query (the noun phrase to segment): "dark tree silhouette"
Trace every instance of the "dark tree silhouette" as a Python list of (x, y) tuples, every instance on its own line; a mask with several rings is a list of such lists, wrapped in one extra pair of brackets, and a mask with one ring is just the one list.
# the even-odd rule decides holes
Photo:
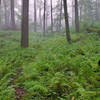
[(52, 0), (51, 1), (51, 32), (53, 32), (53, 9)]
[(64, 9), (65, 21), (66, 34), (67, 41), (70, 42), (71, 42), (70, 31), (69, 26), (68, 15), (67, 4), (67, 0), (63, 0), (64, 4)]
[(37, 8), (36, 10), (37, 6), (36, 8), (37, 0), (34, 0), (34, 32), (37, 32)]
[(61, 3), (60, 14), (60, 21), (59, 28), (61, 31), (62, 23), (62, 8), (63, 4), (62, 6), (62, 0), (60, 1)]
[(79, 19), (79, 18), (78, 5), (78, 0), (75, 0), (75, 24), (76, 32), (78, 32), (79, 34), (80, 30)]
[(29, 0), (23, 0), (23, 4), (22, 15), (22, 30), (21, 43), (21, 47), (27, 48), (29, 44), (28, 41), (29, 43), (29, 37), (28, 39), (29, 35), (28, 37), (29, 30), (28, 26), (29, 27), (28, 21), (29, 19), (28, 20), (29, 15), (28, 17), (29, 7)]
[(16, 27), (15, 24), (15, 18), (14, 5), (14, 0), (11, 0), (11, 27), (13, 31)]
[(46, 0), (44, 0), (44, 15), (43, 26), (43, 30), (44, 30), (43, 34), (45, 37), (45, 32), (46, 24), (45, 26), (46, 22)]

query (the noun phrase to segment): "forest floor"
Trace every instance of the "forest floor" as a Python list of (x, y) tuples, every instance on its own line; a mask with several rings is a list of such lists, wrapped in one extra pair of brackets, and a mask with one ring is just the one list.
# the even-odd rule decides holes
[(0, 100), (100, 100), (100, 67), (98, 63), (100, 60), (100, 35), (99, 37), (96, 33), (90, 34), (85, 33), (83, 34), (71, 34), (72, 39), (72, 43), (68, 44), (66, 41), (65, 34), (61, 33), (56, 33), (52, 36), (49, 35), (44, 38), (42, 37), (41, 33), (30, 33), (30, 47), (25, 49), (20, 47), (20, 32), (12, 31), (0, 31)]

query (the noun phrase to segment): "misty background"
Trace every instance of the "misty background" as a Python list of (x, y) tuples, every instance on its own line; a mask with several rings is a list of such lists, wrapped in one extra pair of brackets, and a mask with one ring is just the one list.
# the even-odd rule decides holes
[[(99, 20), (100, 18), (100, 10), (99, 5), (100, 7), (100, 1), (98, 0), (78, 0), (78, 5), (79, 16), (80, 24), (87, 27), (86, 25), (89, 23), (90, 24)], [(30, 31), (34, 31), (34, 29), (33, 27), (37, 26), (37, 30), (41, 31), (43, 30), (43, 26), (44, 6), (44, 0), (36, 0), (36, 4), (34, 9), (34, 0), (29, 0), (29, 25)], [(60, 29), (59, 30), (60, 19), (61, 21), (61, 29), (64, 29), (65, 27), (64, 16), (64, 12), (63, 1), (61, 0), (53, 0), (52, 3), (53, 25), (53, 30), (55, 31), (59, 31)], [(7, 30), (11, 29), (11, 15), (10, 0), (2, 0), (1, 7), (1, 15), (0, 19), (1, 21), (0, 28), (3, 29), (7, 29)], [(20, 29), (21, 27), (22, 5), (22, 0), (17, 0), (14, 2), (15, 8), (14, 6), (15, 16), (16, 29)], [(74, 10), (75, 5), (74, 0), (69, 0), (67, 1), (68, 9), (69, 25), (73, 27), (75, 26), (75, 8)], [(49, 32), (51, 28), (51, 0), (47, 0), (46, 3), (46, 30)], [(62, 3), (62, 8), (61, 5), (61, 1)], [(36, 19), (35, 17), (36, 15)]]

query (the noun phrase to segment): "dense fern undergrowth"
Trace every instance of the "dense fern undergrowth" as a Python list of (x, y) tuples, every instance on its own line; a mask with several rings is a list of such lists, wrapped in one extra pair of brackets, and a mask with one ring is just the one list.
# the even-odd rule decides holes
[[(19, 43), (20, 41), (20, 32), (9, 31), (3, 32), (5, 31), (0, 31), (0, 100), (16, 100), (15, 89), (17, 87), (23, 87), (26, 91), (26, 93), (22, 96), (21, 100), (100, 100), (100, 65), (99, 67), (98, 62), (100, 59), (100, 35), (99, 37), (96, 33), (90, 34), (72, 34), (72, 44), (68, 44), (64, 35), (65, 34), (61, 35), (62, 33), (57, 34), (57, 33), (53, 36), (51, 36), (43, 38), (40, 33), (31, 33), (30, 36), (30, 47), (25, 49), (21, 48)], [(17, 77), (15, 81), (14, 80), (14, 85), (9, 85), (9, 82), (13, 79), (10, 77), (12, 74), (16, 76)], [(18, 78), (16, 74), (17, 69), (22, 69), (22, 73), (20, 74)]]

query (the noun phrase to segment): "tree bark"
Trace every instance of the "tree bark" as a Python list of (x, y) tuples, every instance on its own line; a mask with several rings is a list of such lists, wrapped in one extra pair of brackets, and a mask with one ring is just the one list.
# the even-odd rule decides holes
[(42, 18), (41, 14), (42, 8), (40, 6), (39, 10), (39, 14), (40, 20), (40, 27), (42, 30)]
[(44, 18), (43, 23), (43, 27), (44, 33), (43, 31), (43, 36), (45, 36), (45, 31), (46, 25), (45, 27), (46, 21), (46, 0), (44, 0)]
[(61, 0), (61, 4), (60, 13), (60, 21), (59, 28), (61, 31), (62, 23), (62, 0)]
[(1, 0), (0, 1), (0, 30), (1, 28)]
[(96, 20), (99, 21), (99, 11), (98, 8), (99, 10), (98, 5), (98, 0), (96, 0)]
[(14, 0), (11, 0), (11, 26), (12, 30), (15, 30), (16, 28), (15, 22), (15, 18), (14, 5)]
[(34, 32), (37, 32), (37, 17), (36, 4), (37, 4), (36, 1), (38, 0), (34, 0)]
[(21, 41), (21, 47), (27, 48), (29, 44), (29, 33), (28, 35), (29, 31), (29, 27), (28, 29), (29, 25), (28, 22), (29, 18), (29, 14), (28, 16), (29, 10), (29, 0), (23, 0), (23, 4), (22, 15), (22, 28)]
[(66, 35), (67, 40), (70, 44), (71, 41), (70, 32), (69, 26), (68, 15), (67, 4), (67, 0), (63, 0), (64, 4), (64, 11), (65, 19), (65, 23)]
[(78, 32), (79, 34), (80, 30), (79, 19), (79, 18), (78, 5), (78, 0), (75, 0), (75, 24), (76, 32)]
[(6, 0), (3, 0), (4, 7), (5, 13), (4, 12), (5, 22), (5, 28), (6, 30), (10, 27), (8, 27), (9, 23), (8, 12), (7, 8), (7, 4)]
[(74, 28), (75, 24), (75, 8), (74, 10), (75, 6), (75, 2), (74, 1), (76, 0), (72, 0), (72, 25)]
[(53, 32), (53, 9), (52, 0), (51, 1), (51, 32)]

